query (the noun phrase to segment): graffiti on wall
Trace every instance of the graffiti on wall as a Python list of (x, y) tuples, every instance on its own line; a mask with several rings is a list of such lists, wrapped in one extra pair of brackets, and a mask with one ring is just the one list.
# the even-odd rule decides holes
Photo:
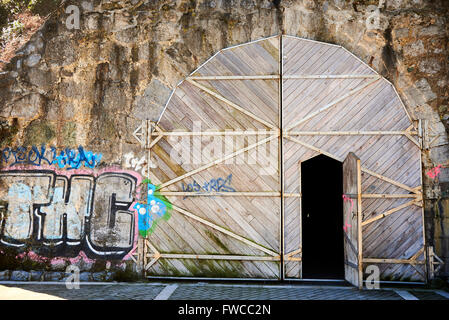
[(153, 232), (158, 222), (161, 218), (167, 220), (171, 217), (172, 205), (170, 201), (158, 192), (157, 186), (153, 185), (149, 179), (146, 179), (142, 182), (147, 184), (147, 203), (136, 203), (133, 208), (137, 210), (138, 216), (138, 222), (139, 234), (143, 237), (145, 237)]
[(59, 151), (54, 147), (47, 148), (44, 144), (40, 147), (35, 146), (27, 147), (20, 146), (13, 148), (7, 147), (1, 150), (0, 151), (0, 164), (9, 167), (20, 165), (32, 165), (36, 166), (49, 165), (53, 165), (63, 169), (77, 169), (83, 166), (87, 168), (93, 169), (101, 162), (102, 154), (95, 154), (90, 151), (85, 151), (81, 145), (75, 150), (67, 148)]
[(48, 170), (24, 170), (0, 171), (0, 202), (5, 203), (0, 220), (0, 245), (21, 248), (31, 243), (43, 255), (50, 251), (54, 254), (67, 257), (76, 257), (82, 250), (90, 258), (120, 259), (132, 250), (136, 236), (136, 224), (135, 213), (132, 206), (135, 201), (134, 196), (140, 177), (134, 173), (124, 172), (116, 170), (105, 171), (96, 176), (81, 170), (62, 171)]
[[(232, 181), (232, 173), (225, 178), (211, 179), (210, 181), (206, 182), (201, 185), (194, 180), (193, 182), (186, 185), (182, 182), (182, 192), (196, 192), (200, 193), (221, 192), (235, 192), (235, 189), (230, 186)], [(186, 198), (188, 197), (184, 197), (184, 199)]]
[(440, 168), (443, 166), (440, 164), (439, 165), (433, 168), (427, 172), (426, 171), (426, 175), (427, 175), (432, 179), (436, 178), (439, 174), (441, 172)]
[[(131, 152), (130, 152), (123, 155), (124, 160), (123, 163), (124, 168), (129, 168), (135, 171), (140, 172), (142, 176), (147, 176), (147, 156), (145, 155), (141, 156), (143, 157), (136, 156)], [(158, 166), (152, 161), (150, 161), (149, 166), (151, 168), (155, 168)]]

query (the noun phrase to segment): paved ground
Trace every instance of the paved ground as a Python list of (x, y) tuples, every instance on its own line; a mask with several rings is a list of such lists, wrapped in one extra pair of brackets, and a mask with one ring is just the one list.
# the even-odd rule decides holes
[(67, 289), (64, 283), (1, 282), (0, 283), (0, 300), (13, 299), (23, 300), (28, 299), (55, 299), (84, 300), (449, 300), (449, 293), (437, 290), (411, 289), (399, 289), (385, 288), (378, 290), (360, 290), (351, 287), (304, 285), (299, 284), (271, 285), (247, 284), (225, 284), (201, 282), (191, 283), (174, 282), (166, 283), (81, 283), (79, 289)]

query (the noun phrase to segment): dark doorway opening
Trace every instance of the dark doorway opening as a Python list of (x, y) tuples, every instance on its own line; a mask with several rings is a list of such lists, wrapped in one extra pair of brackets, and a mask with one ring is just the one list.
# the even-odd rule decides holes
[(343, 176), (342, 163), (323, 155), (320, 155), (301, 163), (302, 220), (302, 269), (304, 279), (344, 279), (344, 253), (343, 230)]

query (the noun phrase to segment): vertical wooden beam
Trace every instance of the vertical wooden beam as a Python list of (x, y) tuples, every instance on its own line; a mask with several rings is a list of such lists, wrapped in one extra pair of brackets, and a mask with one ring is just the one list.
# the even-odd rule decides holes
[(301, 177), (302, 173), (301, 168), (301, 161), (299, 161), (298, 164), (299, 178), (298, 176), (299, 182), (299, 194), (301, 195), (299, 198), (299, 211), (300, 235), (300, 247), (299, 245), (300, 251), (300, 255), (301, 259), (300, 264), (300, 276), (301, 280), (303, 278), (302, 273), (303, 275), (302, 258), (302, 232), (302, 226), (303, 228), (302, 221), (302, 190)]
[(362, 196), (361, 167), (361, 163), (360, 159), (357, 159), (357, 205), (357, 211), (358, 209), (357, 217), (358, 237), (357, 242), (358, 240), (358, 277), (359, 289), (363, 289), (363, 265), (362, 234), (362, 199), (361, 194)]
[[(283, 135), (280, 133), (278, 141), (278, 150), (279, 154), (278, 158), (279, 162), (278, 166), (279, 174), (279, 181), (281, 194), (280, 201), (281, 216), (280, 219), (280, 245), (279, 243), (281, 260), (280, 263), (280, 279), (283, 280), (285, 279), (285, 265), (286, 261), (284, 260), (285, 246), (285, 224), (284, 220), (285, 216), (284, 181), (284, 175), (283, 152)], [(283, 43), (283, 36), (279, 34), (279, 78), (278, 82), (279, 98), (279, 103), (278, 101), (279, 109), (279, 126), (280, 132), (283, 132), (283, 94), (282, 90), (283, 86)]]
[(427, 256), (428, 274), (428, 280), (430, 280), (434, 278), (434, 272), (433, 257), (432, 250), (433, 252), (433, 247), (429, 246), (428, 248), (427, 246), (428, 258)]
[[(424, 279), (426, 284), (430, 282), (430, 271), (428, 250), (427, 249), (428, 247), (426, 239), (426, 234), (424, 206), (424, 198), (425, 194), (423, 189), (421, 189), (421, 211), (422, 231), (424, 254), (425, 265), (424, 263), (424, 272), (425, 276)], [(420, 157), (420, 186), (423, 186), (423, 159), (422, 159), (424, 147), (425, 142), (424, 141), (423, 122), (420, 118), (418, 121), (418, 137), (421, 148)]]
[(148, 263), (147, 259), (148, 260), (147, 254), (148, 250), (147, 241), (148, 241), (146, 237), (143, 240), (143, 258), (142, 271), (144, 278), (146, 275), (146, 270), (145, 266), (146, 267)]
[(144, 259), (144, 238), (143, 238), (139, 236), (138, 238), (137, 251), (138, 255), (137, 256), (137, 273), (143, 273), (144, 271), (144, 263), (143, 265)]

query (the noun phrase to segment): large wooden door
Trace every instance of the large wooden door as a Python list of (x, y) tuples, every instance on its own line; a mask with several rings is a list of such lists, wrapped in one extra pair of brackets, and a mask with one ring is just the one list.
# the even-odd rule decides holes
[(361, 199), (361, 185), (359, 173), (360, 161), (354, 153), (350, 152), (343, 163), (343, 217), (344, 239), (345, 280), (346, 280), (355, 286), (361, 287), (362, 283), (360, 268), (361, 268), (359, 254), (361, 251), (359, 238), (360, 239), (359, 207), (360, 207), (359, 199)]
[[(425, 264), (420, 145), (417, 127), (408, 114), (393, 86), (355, 56), (340, 46), (287, 36), (276, 36), (220, 50), (176, 87), (154, 127), (146, 146), (152, 167), (148, 175), (160, 194), (165, 196), (173, 210), (171, 218), (160, 223), (155, 231), (146, 236), (141, 256), (148, 276), (191, 276), (195, 277), (297, 279), (302, 277), (301, 209), (300, 163), (321, 154), (341, 162), (347, 158), (348, 181), (344, 191), (350, 196), (345, 204), (345, 213), (351, 213), (346, 241), (347, 278), (352, 284), (361, 285), (362, 264), (374, 264), (379, 267), (381, 277), (398, 280), (405, 278), (415, 281), (425, 278)], [(222, 152), (210, 152), (215, 142), (224, 147)], [(356, 152), (359, 162), (354, 155), (347, 156), (352, 151)]]
[[(421, 147), (417, 122), (411, 118), (393, 86), (370, 67), (341, 46), (286, 35), (282, 37), (281, 85), (282, 142), (281, 147), (282, 157), (283, 193), (300, 193), (300, 178), (297, 164), (321, 154), (341, 162), (345, 161), (350, 152), (354, 152), (360, 160), (361, 189), (359, 198), (351, 198), (354, 204), (353, 210), (358, 211), (359, 220), (350, 229), (353, 237), (348, 243), (347, 254), (349, 254), (349, 243), (363, 245), (363, 250), (358, 250), (359, 261), (353, 255), (347, 262), (358, 262), (358, 277), (350, 281), (360, 286), (361, 270), (369, 265), (377, 266), (380, 271), (380, 279), (419, 281), (425, 280), (425, 244), (422, 201)], [(301, 198), (283, 197), (283, 222), (284, 256), (291, 252), (300, 253)], [(285, 258), (285, 279), (301, 277), (302, 260), (297, 253), (295, 261)], [(355, 239), (356, 226), (359, 228), (358, 239)], [(349, 201), (345, 206), (351, 206)]]
[(172, 95), (151, 136), (150, 150), (151, 162), (157, 166), (150, 170), (149, 177), (161, 196), (165, 196), (173, 211), (172, 216), (159, 224), (157, 228), (147, 236), (144, 256), (150, 259), (144, 262), (148, 276), (174, 276), (232, 278), (258, 278), (281, 279), (281, 196), (279, 144), (279, 36), (263, 40), (222, 50), (179, 85)]

